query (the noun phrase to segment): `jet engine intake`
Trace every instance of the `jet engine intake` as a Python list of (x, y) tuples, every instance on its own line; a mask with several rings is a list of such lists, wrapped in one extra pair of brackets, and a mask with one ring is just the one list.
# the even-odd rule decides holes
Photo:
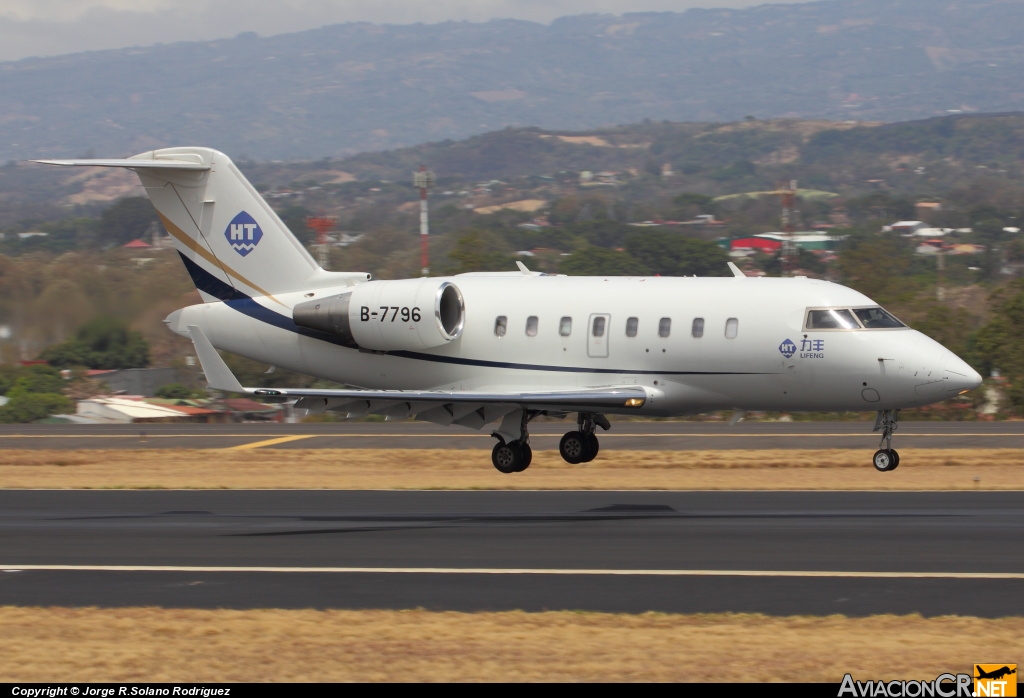
[(440, 346), (455, 340), (462, 334), (465, 318), (463, 295), (453, 283), (436, 279), (406, 279), (389, 281), (371, 281), (358, 285), (352, 290), (335, 296), (303, 302), (293, 308), (293, 319), (297, 325), (333, 334), (341, 338), (344, 345), (374, 351), (418, 350)]

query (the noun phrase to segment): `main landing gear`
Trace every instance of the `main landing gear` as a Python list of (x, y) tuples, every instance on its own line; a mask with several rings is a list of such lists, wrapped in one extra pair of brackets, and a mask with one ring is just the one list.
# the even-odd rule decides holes
[(879, 472), (891, 472), (898, 467), (900, 460), (899, 453), (891, 447), (893, 433), (896, 431), (900, 410), (879, 410), (877, 416), (873, 431), (883, 430), (879, 450), (873, 455), (873, 465)]
[(532, 449), (529, 443), (528, 423), (540, 412), (524, 410), (516, 410), (505, 417), (498, 430), (491, 434), (499, 440), (492, 450), (492, 463), (499, 472), (506, 474), (521, 472), (527, 469), (532, 461)]
[[(499, 440), (492, 450), (492, 463), (499, 472), (506, 474), (521, 472), (528, 468), (532, 460), (532, 449), (529, 443), (528, 423), (541, 412), (538, 411), (518, 410), (506, 416), (498, 429), (491, 435)], [(598, 455), (599, 443), (595, 433), (597, 425), (607, 432), (611, 424), (603, 414), (580, 413), (578, 419), (578, 430), (566, 433), (562, 438), (559, 445), (559, 451), (564, 460), (572, 464), (590, 462)]]
[(605, 416), (600, 414), (579, 413), (578, 421), (579, 429), (565, 434), (560, 441), (559, 448), (560, 454), (565, 461), (572, 464), (578, 464), (592, 461), (597, 455), (599, 450), (599, 442), (595, 433), (595, 425), (599, 426), (606, 431), (610, 428), (610, 424)]

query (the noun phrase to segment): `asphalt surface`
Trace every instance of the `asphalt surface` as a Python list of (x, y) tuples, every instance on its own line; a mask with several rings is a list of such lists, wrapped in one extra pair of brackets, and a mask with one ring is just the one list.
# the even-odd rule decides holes
[[(488, 449), (495, 443), (489, 436), (491, 426), (479, 432), (459, 427), (446, 428), (420, 422), (343, 422), (324, 424), (233, 424), (227, 425), (183, 424), (123, 425), (0, 425), (0, 448), (23, 449), (75, 449), (228, 448), (252, 446), (284, 437), (300, 437), (287, 442), (268, 444), (271, 448), (292, 449), (344, 448), (453, 448)], [(741, 422), (733, 426), (723, 422), (613, 421), (611, 431), (599, 433), (602, 450), (787, 449), (847, 448), (875, 450), (880, 437), (872, 431), (873, 422)], [(900, 424), (893, 445), (898, 448), (1024, 448), (1024, 422), (905, 422)], [(535, 449), (556, 449), (563, 433), (575, 429), (574, 420), (534, 422), (530, 425), (531, 443)]]
[(652, 492), (46, 491), (0, 491), (0, 604), (194, 607), (199, 608), (421, 608), (457, 611), (575, 609), (617, 612), (755, 612), (778, 615), (908, 613), (994, 617), (1020, 615), (1024, 588), (1024, 493)]

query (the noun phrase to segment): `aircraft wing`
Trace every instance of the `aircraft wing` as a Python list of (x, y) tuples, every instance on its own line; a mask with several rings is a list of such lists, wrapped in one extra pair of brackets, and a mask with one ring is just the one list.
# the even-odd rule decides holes
[(244, 393), (263, 397), (298, 398), (295, 407), (317, 413), (330, 409), (354, 418), (371, 414), (383, 414), (389, 419), (403, 419), (411, 416), (442, 425), (457, 424), (474, 428), (479, 428), (517, 409), (549, 410), (553, 412), (601, 412), (606, 410), (641, 407), (654, 397), (654, 390), (636, 385), (538, 391), (517, 389), (481, 391), (247, 388), (242, 386), (199, 327), (189, 326), (189, 331), (210, 387), (223, 391)]

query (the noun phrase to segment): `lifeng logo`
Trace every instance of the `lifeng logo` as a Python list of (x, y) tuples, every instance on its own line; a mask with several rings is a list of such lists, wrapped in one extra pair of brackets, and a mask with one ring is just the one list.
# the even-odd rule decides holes
[(998, 698), (1017, 696), (1017, 681), (1016, 677), (1017, 669), (1017, 664), (974, 664), (974, 689), (973, 696), (979, 698), (1000, 697)]
[(797, 350), (795, 343), (791, 340), (787, 338), (779, 346), (779, 350), (785, 358), (790, 359)]
[(259, 243), (263, 236), (263, 232), (253, 217), (243, 210), (231, 220), (225, 231), (225, 236), (230, 246), (237, 252), (244, 257), (253, 251)]

